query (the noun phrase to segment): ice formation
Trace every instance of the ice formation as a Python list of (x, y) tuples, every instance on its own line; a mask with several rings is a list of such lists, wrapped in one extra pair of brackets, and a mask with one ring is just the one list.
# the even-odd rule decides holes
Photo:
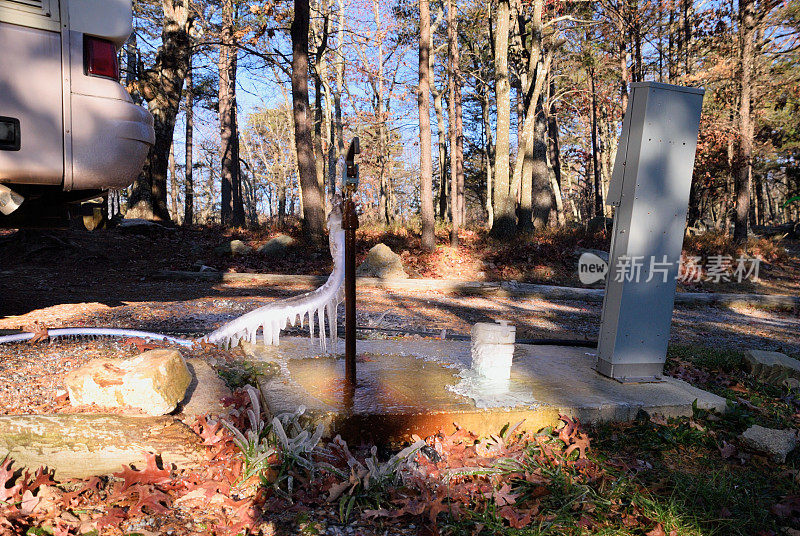
[(322, 348), (327, 351), (326, 326), (329, 330), (330, 337), (335, 343), (337, 335), (337, 309), (343, 298), (344, 264), (344, 235), (340, 203), (332, 202), (333, 209), (328, 217), (329, 239), (331, 253), (334, 263), (333, 272), (322, 286), (308, 293), (273, 302), (252, 311), (222, 326), (202, 339), (207, 342), (217, 344), (227, 348), (236, 346), (242, 340), (255, 343), (259, 329), (262, 331), (264, 345), (278, 345), (280, 331), (285, 329), (288, 325), (302, 327), (307, 321), (312, 339), (318, 334)]
[[(242, 340), (255, 342), (258, 331), (262, 331), (264, 343), (270, 345), (278, 345), (280, 332), (289, 325), (302, 327), (307, 321), (312, 339), (318, 335), (322, 348), (327, 351), (328, 338), (326, 327), (335, 346), (337, 335), (337, 307), (343, 301), (344, 261), (344, 232), (342, 228), (341, 203), (337, 195), (332, 204), (333, 208), (328, 217), (329, 239), (331, 253), (334, 263), (334, 270), (322, 286), (311, 292), (270, 303), (235, 319), (199, 340), (228, 348), (235, 347)], [(127, 329), (103, 328), (62, 328), (48, 330), (48, 337), (137, 337), (154, 340), (165, 340), (179, 345), (190, 346), (198, 342), (159, 334)], [(35, 333), (19, 333), (0, 337), (0, 344), (18, 342), (32, 339)]]

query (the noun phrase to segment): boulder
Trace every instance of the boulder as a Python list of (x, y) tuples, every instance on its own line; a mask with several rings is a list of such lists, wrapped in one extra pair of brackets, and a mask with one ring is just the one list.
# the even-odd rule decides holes
[(160, 233), (166, 231), (174, 232), (175, 229), (166, 226), (157, 222), (141, 218), (127, 218), (120, 220), (117, 224), (117, 229), (123, 232), (137, 234), (143, 234)]
[(758, 350), (749, 350), (745, 352), (746, 364), (749, 370), (750, 374), (760, 381), (771, 383), (775, 383), (789, 377), (800, 379), (800, 361), (789, 357), (779, 352)]
[(380, 243), (371, 248), (362, 264), (358, 267), (357, 274), (361, 276), (372, 277), (383, 279), (407, 279), (408, 276), (404, 270), (400, 256), (393, 252), (389, 247), (382, 243)]
[(784, 463), (788, 454), (797, 446), (798, 442), (797, 432), (792, 429), (781, 430), (762, 427), (754, 424), (738, 437), (743, 445), (747, 449), (760, 453), (767, 454), (775, 463)]
[(257, 249), (257, 252), (264, 255), (271, 256), (282, 253), (288, 248), (294, 245), (296, 241), (290, 236), (281, 234), (275, 237), (274, 237)]
[(98, 359), (68, 373), (64, 379), (72, 406), (92, 404), (105, 407), (136, 407), (151, 416), (163, 415), (174, 410), (179, 402), (184, 399), (188, 387), (192, 381), (192, 377), (183, 358), (176, 349), (158, 349), (143, 353), (133, 358), (121, 360), (109, 359)]
[(231, 240), (230, 242), (217, 246), (214, 250), (215, 253), (219, 255), (245, 255), (250, 253), (254, 250), (242, 240)]
[(574, 250), (574, 254), (579, 257), (584, 253), (589, 253), (593, 254), (601, 259), (608, 264), (609, 260), (609, 253), (610, 252), (596, 249), (584, 248), (579, 247)]
[(207, 362), (201, 359), (195, 358), (186, 360), (189, 369), (192, 375), (192, 381), (186, 391), (185, 397), (178, 407), (180, 413), (191, 420), (192, 417), (208, 414), (221, 415), (228, 414), (231, 410), (223, 404), (222, 400), (233, 395), (223, 380)]

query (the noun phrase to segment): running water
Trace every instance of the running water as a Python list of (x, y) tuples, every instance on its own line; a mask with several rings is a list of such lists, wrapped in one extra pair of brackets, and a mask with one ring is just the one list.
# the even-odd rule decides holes
[[(328, 336), (335, 342), (337, 337), (337, 309), (343, 298), (344, 264), (344, 232), (342, 228), (341, 204), (338, 195), (332, 204), (333, 208), (328, 217), (329, 239), (331, 253), (335, 268), (323, 286), (305, 294), (275, 301), (237, 318), (198, 340), (190, 340), (137, 330), (108, 328), (64, 328), (47, 330), (48, 338), (67, 337), (136, 337), (153, 340), (162, 340), (185, 346), (204, 342), (216, 344), (226, 348), (236, 347), (242, 339), (254, 343), (260, 329), (265, 345), (278, 345), (280, 332), (289, 325), (302, 327), (307, 321), (311, 338), (318, 336), (323, 350), (327, 352)], [(27, 341), (34, 337), (35, 333), (19, 333), (0, 337), (0, 344)]]

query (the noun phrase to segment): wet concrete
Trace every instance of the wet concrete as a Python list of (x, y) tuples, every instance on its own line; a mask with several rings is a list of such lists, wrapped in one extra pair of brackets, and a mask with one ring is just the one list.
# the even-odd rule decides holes
[(725, 411), (725, 400), (672, 377), (658, 383), (624, 385), (600, 375), (593, 370), (593, 348), (517, 345), (510, 381), (492, 382), (477, 377), (469, 370), (470, 342), (389, 340), (358, 341), (358, 384), (354, 392), (348, 392), (344, 384), (343, 341), (339, 341), (334, 353), (324, 355), (317, 345), (304, 338), (284, 337), (278, 347), (244, 345), (248, 356), (255, 361), (273, 363), (275, 373), (263, 378), (260, 385), (269, 411), (274, 414), (294, 411), (303, 404), (314, 422), (324, 422), (328, 435), (341, 434), (350, 441), (361, 439), (387, 443), (407, 440), (413, 433), (424, 437), (440, 430), (453, 431), (457, 425), (482, 435), (499, 432), (504, 425), (523, 421), (522, 428), (534, 431), (557, 422), (560, 413), (579, 418), (584, 422), (632, 420), (639, 410), (670, 416), (691, 415), (693, 401), (697, 400), (699, 408)]

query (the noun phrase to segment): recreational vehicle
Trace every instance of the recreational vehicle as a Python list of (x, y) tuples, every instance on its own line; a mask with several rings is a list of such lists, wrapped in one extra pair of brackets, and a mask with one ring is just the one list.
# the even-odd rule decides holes
[(149, 148), (154, 142), (153, 118), (144, 108), (134, 103), (120, 82), (118, 53), (132, 31), (132, 0), (0, 0), (0, 227), (38, 227), (61, 226), (80, 211), (81, 203), (104, 196), (111, 189), (121, 189), (131, 184), (141, 170)]

